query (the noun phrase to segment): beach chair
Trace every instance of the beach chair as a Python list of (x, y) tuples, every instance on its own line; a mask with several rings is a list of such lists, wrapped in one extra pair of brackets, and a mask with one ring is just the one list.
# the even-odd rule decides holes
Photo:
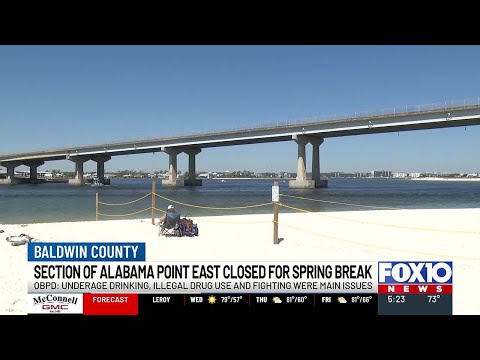
[(182, 237), (181, 228), (180, 214), (178, 213), (167, 213), (167, 217), (164, 223), (160, 224), (159, 227), (159, 236), (164, 236), (168, 237), (171, 236)]
[(192, 221), (194, 220), (185, 217), (181, 219), (181, 230), (182, 236), (188, 236), (190, 237), (194, 236), (198, 236), (199, 231), (198, 230), (198, 226), (197, 224)]

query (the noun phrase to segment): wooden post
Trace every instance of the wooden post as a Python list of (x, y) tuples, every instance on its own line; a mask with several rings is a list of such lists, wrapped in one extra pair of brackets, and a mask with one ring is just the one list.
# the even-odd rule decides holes
[(278, 244), (278, 209), (279, 211), (278, 198), (275, 196), (279, 193), (275, 194), (274, 187), (277, 187), (277, 191), (278, 189), (278, 181), (274, 181), (274, 185), (272, 188), (272, 196), (274, 215), (274, 223), (273, 240), (273, 244)]
[(152, 225), (155, 225), (155, 210), (156, 204), (155, 206), (156, 190), (156, 183), (154, 178), (152, 181), (152, 210), (151, 214), (152, 220)]
[(96, 221), (98, 221), (98, 191), (96, 194)]

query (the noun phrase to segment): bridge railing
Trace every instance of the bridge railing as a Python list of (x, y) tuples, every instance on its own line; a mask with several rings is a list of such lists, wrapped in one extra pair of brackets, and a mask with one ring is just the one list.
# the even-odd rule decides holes
[[(471, 108), (476, 108), (480, 107), (480, 96), (479, 98), (475, 98), (459, 100), (454, 100), (425, 104), (400, 106), (376, 109), (365, 111), (359, 111), (350, 113), (317, 116), (311, 117), (307, 117), (300, 119), (293, 119), (267, 123), (267, 126), (272, 127), (274, 126), (279, 127), (283, 126), (288, 127), (292, 127), (311, 124), (320, 122), (337, 121), (341, 121), (357, 119), (362, 119), (375, 117), (394, 116), (392, 117), (429, 112), (437, 112), (441, 110), (445, 111), (450, 110), (459, 110)], [(253, 128), (255, 130), (265, 127), (265, 123), (264, 125)]]
[(416, 105), (397, 106), (393, 107), (375, 109), (366, 111), (361, 111), (350, 113), (327, 115), (313, 116), (286, 120), (272, 121), (258, 125), (246, 127), (227, 128), (213, 132), (206, 130), (197, 131), (191, 134), (192, 136), (199, 135), (216, 135), (225, 133), (242, 131), (247, 132), (252, 132), (264, 129), (269, 129), (288, 128), (317, 123), (322, 122), (341, 121), (385, 116), (394, 117), (420, 113), (453, 110), (457, 110), (480, 107), (480, 97), (474, 98), (431, 103)]
[(133, 139), (128, 141), (114, 142), (107, 144), (102, 144), (80, 145), (72, 148), (54, 149), (40, 151), (0, 155), (0, 161), (2, 157), (37, 155), (43, 153), (47, 153), (50, 155), (54, 152), (60, 153), (78, 150), (86, 148), (97, 147), (103, 148), (114, 147), (136, 143), (140, 145), (152, 142), (159, 142), (169, 140), (181, 139), (186, 137), (207, 136), (215, 136), (237, 132), (242, 132), (247, 133), (262, 130), (266, 130), (287, 129), (304, 125), (311, 125), (317, 123), (343, 121), (359, 119), (365, 119), (377, 117), (395, 117), (421, 113), (453, 110), (472, 109), (480, 107), (480, 97), (431, 103), (427, 104), (399, 106), (340, 114), (313, 116), (301, 118), (275, 121), (252, 126), (231, 128), (214, 131), (210, 130), (198, 130), (188, 134), (182, 133), (169, 135), (168, 137), (158, 138)]

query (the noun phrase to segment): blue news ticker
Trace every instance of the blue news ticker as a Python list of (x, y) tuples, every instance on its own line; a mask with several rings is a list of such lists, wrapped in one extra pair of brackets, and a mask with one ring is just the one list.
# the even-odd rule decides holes
[(118, 243), (112, 242), (82, 243), (60, 242), (52, 243), (28, 243), (28, 261), (46, 261), (50, 262), (55, 261), (70, 261), (74, 262), (83, 261), (145, 261), (146, 248), (145, 243), (135, 242), (124, 242)]

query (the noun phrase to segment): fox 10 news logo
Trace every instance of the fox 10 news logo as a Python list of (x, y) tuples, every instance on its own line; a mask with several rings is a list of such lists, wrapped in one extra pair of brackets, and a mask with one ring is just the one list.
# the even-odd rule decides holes
[(453, 271), (452, 262), (406, 262), (378, 262), (378, 294), (433, 294), (437, 295), (444, 294), (452, 294), (452, 283)]

